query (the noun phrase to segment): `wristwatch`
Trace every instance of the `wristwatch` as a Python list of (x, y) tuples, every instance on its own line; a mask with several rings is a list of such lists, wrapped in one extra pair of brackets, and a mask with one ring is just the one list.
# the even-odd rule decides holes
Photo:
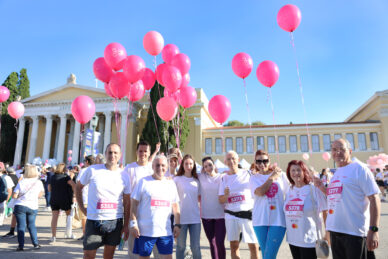
[(182, 225), (181, 227), (181, 224), (176, 224), (175, 223), (174, 228), (175, 226), (181, 229)]
[(373, 232), (378, 232), (378, 227), (376, 226), (370, 226), (369, 230), (371, 230)]

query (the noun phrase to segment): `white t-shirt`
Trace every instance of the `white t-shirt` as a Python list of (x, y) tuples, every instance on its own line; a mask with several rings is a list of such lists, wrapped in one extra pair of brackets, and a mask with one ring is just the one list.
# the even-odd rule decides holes
[(366, 166), (354, 162), (346, 166), (338, 168), (333, 176), (327, 189), (328, 215), (326, 222), (326, 230), (331, 231), (365, 237), (367, 234), (369, 226), (369, 219), (370, 215), (369, 210), (369, 199), (366, 197), (379, 193), (379, 189), (370, 170)]
[(200, 211), (198, 201), (198, 196), (200, 195), (199, 182), (198, 180), (192, 177), (180, 176), (175, 176), (173, 179), (176, 185), (179, 197), (180, 214), (180, 218), (181, 224), (195, 224), (201, 222), (200, 217)]
[(15, 205), (20, 205), (25, 206), (33, 210), (37, 210), (38, 208), (38, 199), (39, 193), (44, 191), (44, 189), (42, 181), (36, 178), (23, 178), (17, 185), (14, 190), (14, 193), (19, 193), (19, 198), (15, 199)]
[(123, 218), (123, 194), (130, 194), (130, 188), (128, 175), (121, 169), (117, 169), (115, 172), (107, 169), (104, 164), (97, 164), (88, 167), (82, 175), (79, 182), (83, 185), (89, 184), (87, 214), (87, 218), (93, 220), (111, 220), (121, 218)]
[[(225, 204), (225, 209), (235, 212), (242, 211), (247, 211), (253, 209), (253, 198), (250, 189), (249, 185), (249, 181), (251, 176), (249, 172), (245, 170), (239, 170), (236, 174), (228, 175), (229, 174), (224, 174), (221, 181), (218, 194), (221, 195), (225, 195), (224, 190), (227, 186), (229, 189), (229, 195), (228, 200)], [(236, 219), (236, 217), (229, 214), (225, 212), (225, 219)]]
[(286, 175), (283, 171), (280, 176), (274, 181), (264, 196), (259, 196), (254, 194), (254, 191), (265, 183), (271, 174), (265, 175), (258, 173), (251, 176), (250, 182), (250, 186), (254, 200), (254, 204), (252, 216), (252, 222), (253, 226), (279, 226), (286, 227), (285, 222), (285, 218), (283, 208), (285, 195), (288, 191), (289, 187), (289, 183)]
[(170, 169), (168, 169), (164, 176), (164, 177), (168, 177), (173, 178), (176, 176), (176, 172), (175, 170), (175, 174), (171, 174)]
[(137, 219), (141, 237), (142, 236), (155, 237), (168, 236), (172, 235), (170, 215), (171, 217), (173, 203), (180, 202), (175, 184), (173, 180), (164, 178), (161, 180), (156, 180), (151, 176), (147, 176), (140, 180), (133, 191), (131, 197), (139, 202), (137, 213)]
[(124, 172), (129, 175), (130, 183), (130, 191), (131, 193), (134, 189), (137, 183), (143, 178), (147, 176), (149, 176), (153, 174), (152, 163), (147, 163), (147, 165), (143, 166), (139, 166), (137, 162), (132, 162), (134, 163), (129, 164), (124, 168)]
[[(86, 184), (82, 190), (82, 196), (84, 205), (87, 205), (88, 201), (88, 192), (89, 186), (87, 185)], [(81, 181), (80, 180), (82, 176), (86, 170), (88, 168), (82, 168), (77, 177), (77, 181)]]
[[(322, 223), (318, 213), (327, 209), (327, 204), (326, 197), (317, 187), (310, 185), (306, 185), (300, 188), (291, 187), (286, 195), (286, 199), (284, 205), (284, 211), (286, 220), (287, 236), (287, 242), (292, 245), (300, 247), (308, 247), (310, 248), (315, 247), (315, 243), (318, 235), (316, 229), (322, 229)], [(311, 190), (314, 201), (314, 207), (313, 205), (311, 197)], [(322, 231), (320, 234), (320, 238), (322, 238)]]
[(380, 180), (383, 181), (384, 180), (384, 176), (382, 172), (378, 172), (380, 173), (376, 174), (376, 180)]
[(208, 219), (215, 219), (224, 218), (224, 206), (219, 203), (218, 195), (219, 187), (222, 178), (222, 174), (216, 174), (213, 178), (206, 173), (202, 173), (198, 175), (200, 184), (201, 206), (201, 218)]
[[(12, 178), (7, 175), (4, 176), (4, 179), (5, 180), (7, 185), (7, 189), (11, 189), (15, 186), (12, 180)], [(0, 173), (1, 177), (3, 177), (3, 175), (2, 176)]]

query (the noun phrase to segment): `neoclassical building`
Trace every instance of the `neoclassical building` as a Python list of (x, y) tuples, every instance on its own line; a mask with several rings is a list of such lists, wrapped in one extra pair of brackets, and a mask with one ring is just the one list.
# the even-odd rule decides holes
[[(25, 114), (19, 121), (17, 141), (14, 161), (14, 165), (32, 162), (35, 157), (41, 157), (43, 161), (50, 158), (54, 158), (60, 162), (66, 161), (68, 157), (68, 150), (72, 150), (72, 163), (79, 163), (79, 149), (82, 148), (81, 141), (81, 125), (75, 121), (71, 113), (71, 103), (78, 95), (88, 95), (93, 99), (96, 105), (96, 115), (99, 119), (96, 131), (100, 133), (99, 151), (103, 150), (111, 142), (118, 142), (117, 132), (121, 135), (121, 145), (123, 149), (123, 163), (128, 163), (136, 159), (135, 149), (146, 120), (149, 106), (147, 97), (133, 104), (131, 117), (126, 121), (128, 106), (126, 99), (117, 102), (118, 116), (123, 118), (120, 128), (116, 128), (116, 115), (114, 110), (113, 99), (106, 95), (103, 89), (77, 84), (73, 74), (64, 85), (22, 100), (25, 107)], [(264, 149), (270, 153), (272, 161), (277, 162), (284, 170), (291, 159), (302, 159), (302, 153), (309, 153), (309, 148), (305, 125), (297, 124), (277, 125), (276, 135), (272, 125), (252, 126), (252, 133), (248, 127), (224, 127), (221, 135), (220, 125), (212, 119), (207, 109), (208, 105), (208, 99), (202, 89), (196, 89), (198, 98), (196, 104), (187, 110), (190, 131), (185, 148), (182, 152), (192, 154), (198, 162), (204, 156), (211, 156), (222, 161), (226, 151), (232, 149), (249, 162), (253, 162), (254, 152), (258, 149)], [(363, 161), (367, 160), (369, 156), (388, 151), (388, 90), (376, 93), (343, 122), (310, 124), (311, 144), (312, 150), (308, 163), (317, 169), (334, 166), (333, 161), (326, 162), (322, 158), (322, 153), (330, 150), (330, 143), (335, 139), (342, 137), (349, 139), (354, 151), (354, 156)], [(27, 136), (27, 141), (22, 141)]]

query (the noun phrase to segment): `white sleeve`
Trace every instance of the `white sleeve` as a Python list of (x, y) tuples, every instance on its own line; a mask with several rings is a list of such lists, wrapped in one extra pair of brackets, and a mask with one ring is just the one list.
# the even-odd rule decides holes
[(251, 191), (252, 197), (255, 197), (255, 193), (254, 193), (257, 187), (257, 185), (254, 180), (254, 176), (251, 176), (249, 182), (250, 189)]
[(12, 180), (9, 176), (5, 176), (5, 178), (7, 185), (7, 189), (11, 189), (15, 186)]
[(124, 182), (124, 194), (131, 194), (132, 190), (131, 189), (130, 179), (128, 174), (124, 171), (123, 170), (122, 175)]
[(85, 171), (81, 176), (80, 180), (79, 180), (82, 185), (85, 185), (89, 184), (92, 171), (91, 167), (88, 167)]
[(372, 173), (368, 168), (360, 166), (359, 170), (359, 174), (358, 181), (359, 185), (363, 192), (364, 192), (365, 196), (369, 196), (380, 193), (380, 191), (374, 178)]

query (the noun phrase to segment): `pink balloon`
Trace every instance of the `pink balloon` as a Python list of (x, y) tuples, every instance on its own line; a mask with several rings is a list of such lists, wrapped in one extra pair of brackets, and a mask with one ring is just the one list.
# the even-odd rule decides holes
[(141, 57), (134, 55), (132, 55), (127, 57), (127, 59), (124, 64), (123, 71), (129, 82), (130, 83), (134, 83), (138, 81), (143, 77), (145, 69), (145, 63)]
[(191, 62), (188, 56), (187, 55), (183, 53), (179, 53), (172, 57), (171, 64), (179, 69), (182, 75), (188, 73), (188, 70), (189, 72), (191, 66)]
[(297, 6), (290, 4), (283, 6), (279, 11), (277, 15), (277, 20), (279, 27), (288, 32), (293, 32), (299, 25), (301, 21), (301, 12), (300, 10)]
[(101, 58), (97, 58), (93, 64), (93, 71), (97, 79), (98, 79), (103, 82), (109, 82), (110, 78), (113, 74), (114, 73), (110, 67), (108, 65), (103, 57), (99, 57)]
[(150, 90), (155, 85), (156, 77), (154, 73), (151, 69), (145, 67), (144, 74), (141, 80), (143, 81), (144, 86), (145, 90)]
[(72, 161), (72, 157), (70, 155), (67, 159), (69, 162)]
[(279, 77), (279, 69), (277, 65), (272, 61), (267, 60), (260, 63), (257, 68), (256, 74), (258, 79), (260, 83), (267, 87), (272, 87), (277, 81)]
[(11, 117), (15, 119), (19, 119), (22, 115), (23, 116), (25, 109), (24, 105), (21, 102), (15, 101), (9, 104), (7, 109), (8, 113)]
[(381, 165), (385, 162), (381, 159), (378, 159), (377, 162), (378, 165)]
[(168, 44), (163, 48), (162, 53), (162, 58), (167, 64), (171, 64), (172, 59), (176, 54), (180, 53), (179, 49), (176, 45), (172, 44)]
[(81, 168), (82, 167), (84, 166), (84, 163), (81, 163), (79, 164)]
[(145, 92), (144, 84), (143, 84), (142, 80), (140, 80), (136, 82), (132, 84), (131, 83), (130, 90), (128, 95), (128, 99), (133, 102), (140, 100), (144, 96)]
[(174, 102), (175, 100), (178, 104), (179, 102), (179, 92), (180, 92), (179, 90), (175, 92), (171, 92), (167, 90), (169, 89), (165, 88), (164, 87), (164, 92), (163, 92), (165, 97), (170, 97), (174, 99)]
[(111, 43), (105, 48), (104, 53), (104, 58), (106, 62), (113, 70), (117, 71), (122, 69), (124, 65), (124, 63), (127, 57), (127, 54), (125, 48), (119, 43)]
[(310, 157), (308, 153), (304, 153), (302, 156), (304, 160), (307, 160), (305, 161), (309, 160)]
[(110, 81), (109, 84), (110, 90), (112, 94), (115, 98), (119, 98), (119, 99), (123, 98), (128, 95), (128, 94), (130, 90), (130, 85), (126, 77), (123, 72), (118, 72), (112, 76)]
[(173, 119), (176, 115), (178, 111), (178, 105), (174, 99), (170, 97), (162, 97), (158, 102), (156, 108), (158, 114), (161, 119), (165, 121), (169, 121)]
[(195, 103), (197, 99), (197, 94), (195, 88), (188, 86), (180, 89), (179, 98), (179, 102), (182, 107), (187, 108), (188, 108), (195, 104)]
[(253, 67), (253, 62), (251, 56), (246, 53), (245, 53), (242, 52), (235, 55), (232, 60), (232, 69), (235, 74), (239, 77), (243, 79), (247, 77), (251, 72)]
[(68, 153), (70, 155), (73, 153), (72, 150), (69, 150)]
[(169, 65), (164, 69), (163, 73), (162, 78), (165, 85), (164, 85), (170, 92), (174, 92), (178, 90), (180, 88), (182, 81), (182, 75), (180, 71), (177, 67), (170, 65)]
[(228, 118), (231, 112), (231, 105), (229, 101), (225, 96), (221, 95), (215, 95), (209, 102), (208, 109), (210, 114), (215, 121), (221, 124), (225, 122)]
[(182, 82), (180, 88), (182, 88), (188, 86), (188, 85), (190, 81), (190, 75), (191, 74), (187, 73), (183, 75), (182, 76)]
[(104, 88), (107, 95), (113, 98), (115, 98), (112, 93), (110, 88), (109, 83), (104, 83)]
[(168, 65), (164, 63), (163, 63), (159, 65), (158, 64), (156, 71), (156, 79), (159, 83), (160, 84), (164, 86), (165, 86), (164, 82), (163, 81), (163, 76), (165, 69), (170, 65)]
[(331, 157), (331, 154), (329, 152), (325, 152), (322, 154), (322, 158), (326, 161), (329, 161)]
[(10, 95), (9, 89), (8, 88), (4, 86), (0, 86), (0, 103), (7, 101)]
[(90, 121), (90, 119), (94, 116), (95, 112), (95, 105), (94, 101), (88, 96), (83, 95), (76, 97), (73, 101), (71, 107), (71, 111), (73, 116), (79, 123), (84, 124)]
[(159, 54), (162, 50), (164, 45), (164, 40), (162, 36), (159, 32), (155, 31), (150, 31), (144, 36), (143, 40), (143, 44), (144, 48), (150, 55), (155, 56)]

